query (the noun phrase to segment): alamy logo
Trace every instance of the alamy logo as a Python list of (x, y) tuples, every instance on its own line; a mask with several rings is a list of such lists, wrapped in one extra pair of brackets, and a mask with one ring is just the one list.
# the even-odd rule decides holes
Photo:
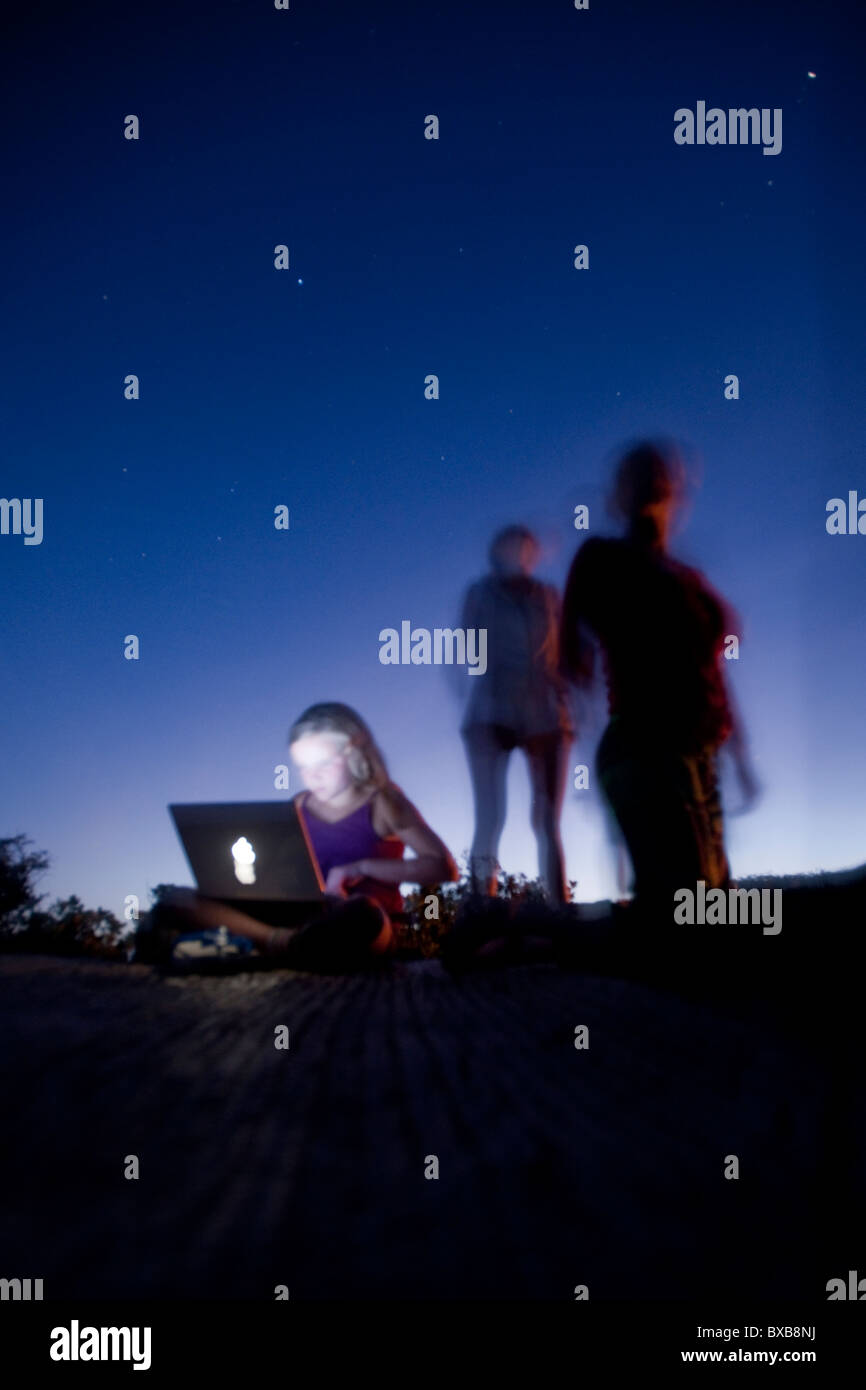
[[(777, 935), (782, 929), (782, 889), (728, 889), (714, 888), (707, 891), (705, 881), (698, 880), (696, 893), (689, 889), (679, 889), (674, 894), (674, 920), (677, 924), (728, 925), (764, 923), (763, 934)], [(771, 892), (773, 896), (773, 912), (769, 911)]]
[(829, 1301), (849, 1300), (862, 1301), (866, 1300), (866, 1278), (858, 1278), (858, 1272), (854, 1270), (849, 1270), (847, 1288), (845, 1282), (842, 1278), (833, 1278), (827, 1282), (826, 1287)]
[(133, 1370), (148, 1370), (151, 1365), (151, 1328), (107, 1327), (79, 1326), (78, 1320), (73, 1319), (69, 1328), (59, 1326), (52, 1329), (51, 1334), (50, 1358), (56, 1361), (133, 1361)]
[(859, 499), (857, 490), (848, 490), (847, 508), (844, 498), (831, 498), (826, 505), (827, 516), (826, 523), (827, 534), (857, 534), (866, 535), (866, 497)]
[(43, 499), (0, 498), (0, 534), (5, 535), (11, 534), (21, 535), (23, 530), (25, 545), (40, 545), (43, 538)]
[(674, 141), (682, 145), (764, 144), (763, 155), (776, 155), (782, 150), (782, 108), (733, 108), (726, 111), (720, 108), (706, 108), (706, 101), (697, 101), (695, 113), (689, 108), (678, 108), (674, 115), (675, 124)]
[(487, 668), (487, 629), (438, 629), (412, 628), (410, 620), (402, 620), (400, 635), (396, 629), (382, 629), (379, 634), (380, 647), (379, 659), (382, 664), (448, 664), (469, 665), (469, 675), (483, 675)]
[[(28, 1278), (24, 1279), (15, 1278), (11, 1279), (1, 1278), (0, 1283), (0, 1300), (23, 1301), (41, 1301), (43, 1297), (43, 1282), (41, 1278), (32, 1280)], [(31, 1283), (34, 1289), (31, 1293)]]

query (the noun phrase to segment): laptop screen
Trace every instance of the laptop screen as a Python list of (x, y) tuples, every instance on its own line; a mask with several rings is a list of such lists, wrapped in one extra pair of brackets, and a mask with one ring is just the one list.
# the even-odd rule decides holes
[(205, 895), (226, 900), (313, 901), (320, 899), (325, 887), (309, 838), (293, 801), (256, 803), (172, 804), (169, 809), (200, 892)]

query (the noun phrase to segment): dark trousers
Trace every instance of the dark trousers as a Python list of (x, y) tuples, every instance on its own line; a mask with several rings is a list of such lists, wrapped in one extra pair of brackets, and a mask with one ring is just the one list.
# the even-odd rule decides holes
[(694, 891), (697, 880), (703, 880), (709, 888), (727, 888), (730, 874), (725, 848), (716, 748), (707, 748), (697, 753), (684, 753), (666, 743), (654, 741), (652, 734), (633, 728), (625, 719), (613, 718), (604, 732), (596, 754), (596, 768), (600, 784), (623, 834), (633, 866), (635, 902), (668, 920), (673, 920), (674, 892), (687, 887)]

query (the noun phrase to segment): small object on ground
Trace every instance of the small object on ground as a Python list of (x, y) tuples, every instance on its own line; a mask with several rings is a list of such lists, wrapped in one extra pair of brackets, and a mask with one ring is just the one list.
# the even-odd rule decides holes
[(215, 929), (210, 929), (195, 933), (181, 935), (175, 943), (172, 954), (172, 962), (185, 962), (207, 960), (221, 960), (241, 957), (250, 954), (253, 948), (251, 940), (232, 934), (223, 925)]

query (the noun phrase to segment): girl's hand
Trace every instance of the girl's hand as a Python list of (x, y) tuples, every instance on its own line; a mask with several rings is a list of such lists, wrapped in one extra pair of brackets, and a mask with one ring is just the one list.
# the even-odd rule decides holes
[(753, 808), (760, 799), (763, 789), (751, 765), (746, 758), (739, 758), (736, 765), (738, 778), (742, 799), (741, 804), (731, 812), (735, 815), (744, 814)]
[(363, 877), (359, 864), (355, 862), (347, 865), (335, 866), (328, 873), (325, 886), (326, 892), (342, 897), (347, 897), (346, 886), (359, 881)]

